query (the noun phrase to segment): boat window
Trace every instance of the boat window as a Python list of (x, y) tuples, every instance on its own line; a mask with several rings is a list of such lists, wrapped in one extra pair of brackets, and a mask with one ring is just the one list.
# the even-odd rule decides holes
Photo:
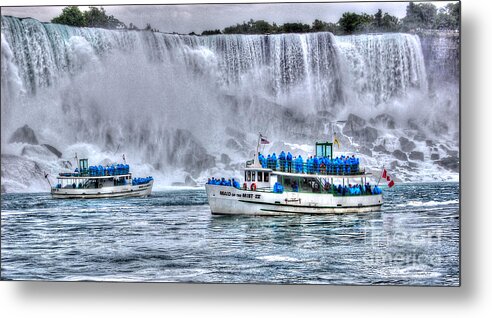
[(246, 179), (249, 183), (251, 180), (251, 171), (247, 171), (247, 175)]
[(264, 182), (269, 182), (269, 174), (270, 173), (266, 172), (264, 174)]
[(252, 181), (255, 182), (256, 180), (256, 171), (252, 171)]
[(287, 177), (284, 177), (283, 180), (283, 184), (285, 188), (285, 186), (289, 186), (293, 183), (292, 182), (291, 178)]
[(261, 182), (262, 182), (263, 178), (262, 179), (263, 175), (263, 172), (259, 171), (258, 172), (258, 180), (256, 181)]

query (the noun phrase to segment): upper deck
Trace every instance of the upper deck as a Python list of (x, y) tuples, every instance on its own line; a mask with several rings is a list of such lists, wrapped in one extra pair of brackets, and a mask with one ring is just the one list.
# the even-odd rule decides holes
[(278, 157), (274, 153), (266, 158), (260, 152), (254, 160), (246, 162), (246, 166), (245, 170), (268, 171), (275, 175), (299, 177), (318, 177), (349, 178), (366, 177), (372, 175), (359, 167), (359, 159), (352, 155), (351, 157), (342, 155), (333, 159), (333, 143), (316, 143), (316, 155), (308, 157), (304, 160), (300, 155), (294, 157), (289, 151), (286, 155), (283, 150)]
[(127, 177), (131, 178), (131, 173), (125, 174), (112, 175), (96, 176), (92, 176), (88, 174), (72, 173), (60, 173), (57, 177), (57, 179), (86, 179), (84, 180), (91, 179), (105, 179), (122, 178)]

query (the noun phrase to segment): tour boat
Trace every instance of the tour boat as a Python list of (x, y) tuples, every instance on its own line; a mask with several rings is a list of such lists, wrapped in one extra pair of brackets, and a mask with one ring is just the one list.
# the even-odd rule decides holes
[(333, 143), (328, 142), (316, 143), (316, 154), (312, 160), (298, 162), (299, 156), (295, 159), (270, 160), (266, 163), (259, 151), (260, 140), (264, 137), (260, 135), (254, 159), (247, 162), (244, 169), (244, 181), (242, 185), (236, 180), (230, 181), (224, 180), (210, 180), (205, 186), (212, 215), (213, 214), (251, 215), (322, 214), (346, 213), (379, 211), (383, 203), (382, 191), (377, 185), (373, 187), (367, 183), (367, 178), (372, 175), (359, 167), (358, 159), (354, 158), (350, 164), (343, 163), (342, 158), (333, 159)]
[(151, 193), (154, 179), (150, 176), (145, 178), (132, 178), (129, 165), (125, 163), (107, 166), (88, 166), (88, 159), (79, 159), (78, 166), (73, 173), (60, 173), (57, 177), (57, 184), (51, 188), (51, 194), (53, 198), (62, 199), (114, 198), (129, 197), (148, 197)]

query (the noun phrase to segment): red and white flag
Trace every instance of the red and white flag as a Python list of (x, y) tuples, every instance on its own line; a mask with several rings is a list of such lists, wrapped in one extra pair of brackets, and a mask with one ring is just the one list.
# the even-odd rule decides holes
[(386, 170), (387, 169), (383, 169), (382, 174), (382, 178), (386, 180), (388, 183), (388, 187), (390, 188), (394, 186), (395, 184), (393, 179), (392, 181), (392, 179), (388, 174)]
[(270, 143), (264, 136), (260, 135), (260, 143), (263, 144), (268, 144)]

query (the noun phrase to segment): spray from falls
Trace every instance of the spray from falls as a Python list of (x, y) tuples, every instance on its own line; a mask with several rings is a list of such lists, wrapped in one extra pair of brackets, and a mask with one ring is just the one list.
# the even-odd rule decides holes
[[(336, 37), (329, 33), (262, 35), (237, 35), (193, 36), (164, 34), (145, 31), (108, 30), (41, 23), (35, 20), (2, 16), (2, 154), (21, 155), (21, 146), (7, 142), (8, 136), (26, 124), (34, 130), (41, 141), (56, 147), (67, 157), (71, 157), (73, 151), (85, 152), (99, 160), (115, 160), (123, 153), (145, 172), (161, 171), (168, 183), (189, 173), (195, 178), (208, 169), (237, 169), (244, 156), (249, 156), (258, 130), (268, 134), (272, 139), (308, 143), (317, 138), (326, 138), (326, 122), (338, 119), (345, 119), (351, 112), (368, 118), (386, 112), (407, 117), (399, 120), (406, 125), (415, 103), (428, 99), (429, 93), (425, 62), (418, 36), (405, 34), (368, 35)], [(438, 98), (428, 107), (439, 110), (441, 102)], [(31, 154), (29, 159), (42, 160)]]

